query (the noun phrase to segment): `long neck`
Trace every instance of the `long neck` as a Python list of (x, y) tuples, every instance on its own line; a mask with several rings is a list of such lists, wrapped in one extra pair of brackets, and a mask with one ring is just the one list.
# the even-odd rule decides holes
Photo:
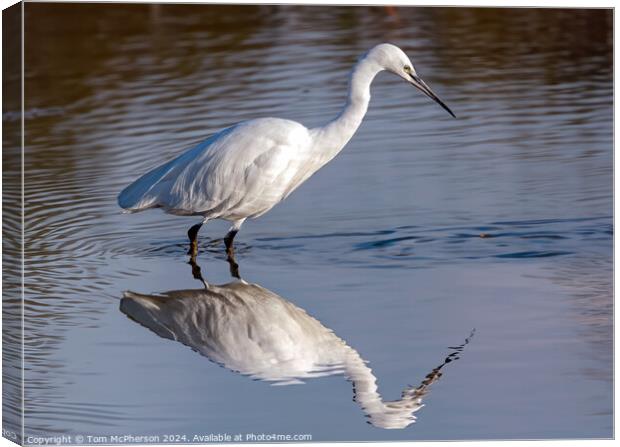
[(415, 414), (422, 406), (422, 397), (427, 390), (421, 387), (415, 388), (410, 386), (404, 389), (400, 400), (385, 402), (378, 391), (377, 381), (372, 371), (354, 349), (350, 348), (346, 358), (345, 369), (345, 376), (353, 383), (354, 393), (354, 400), (358, 403), (369, 418), (372, 425), (383, 428), (404, 428), (416, 421)]
[(362, 121), (366, 113), (370, 99), (370, 86), (374, 78), (383, 68), (374, 61), (364, 58), (356, 64), (350, 76), (348, 96), (345, 106), (339, 115), (333, 120), (322, 127), (314, 129), (315, 135), (315, 147), (325, 156), (327, 161), (334, 157), (347, 143), (355, 133)]

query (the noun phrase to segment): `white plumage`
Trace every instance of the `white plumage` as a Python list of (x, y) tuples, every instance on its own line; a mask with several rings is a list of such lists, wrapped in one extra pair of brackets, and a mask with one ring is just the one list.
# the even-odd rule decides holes
[(371, 424), (383, 428), (404, 428), (416, 421), (415, 413), (423, 407), (422, 399), (429, 392), (429, 386), (441, 377), (441, 370), (452, 356), (430, 372), (419, 386), (404, 387), (399, 400), (385, 401), (379, 393), (376, 376), (359, 353), (333, 332), (303, 310), (275, 293), (256, 284), (249, 284), (242, 280), (219, 286), (205, 283), (205, 289), (170, 291), (157, 296), (126, 292), (120, 304), (121, 311), (160, 336), (186, 345), (216, 363), (232, 371), (279, 385), (303, 383), (305, 379), (341, 374), (353, 384), (354, 399), (367, 415)]
[(265, 118), (243, 122), (221, 131), (177, 158), (151, 171), (123, 191), (119, 197), (119, 204), (132, 212), (154, 207), (163, 207), (167, 213), (182, 215), (202, 215), (211, 218), (224, 218), (232, 221), (261, 215), (286, 196), (294, 187), (295, 180), (302, 176), (312, 158), (309, 149), (310, 136), (308, 130), (298, 123), (279, 119)]
[[(233, 223), (226, 239), (227, 248), (232, 256), (232, 240), (245, 219), (259, 217), (284, 199), (302, 183), (337, 154), (351, 138), (359, 126), (366, 112), (370, 98), (370, 84), (378, 72), (385, 70), (391, 71), (415, 86), (452, 113), (417, 75), (409, 59), (402, 50), (392, 44), (379, 44), (359, 60), (351, 75), (347, 102), (342, 112), (332, 121), (321, 127), (309, 129), (294, 121), (275, 118), (265, 118), (246, 121), (220, 131), (175, 159), (152, 170), (124, 189), (118, 197), (118, 204), (130, 213), (160, 207), (167, 213), (178, 215), (201, 215), (204, 222), (211, 219), (225, 219)], [(194, 255), (196, 251), (196, 236), (201, 223), (191, 228), (189, 234)]]

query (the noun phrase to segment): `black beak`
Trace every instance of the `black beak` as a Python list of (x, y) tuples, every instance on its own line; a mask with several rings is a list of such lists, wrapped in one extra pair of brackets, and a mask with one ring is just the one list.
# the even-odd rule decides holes
[(444, 109), (452, 116), (456, 118), (455, 114), (439, 99), (425, 82), (421, 78), (416, 75), (410, 74), (411, 78), (411, 83), (417, 88), (440, 105)]

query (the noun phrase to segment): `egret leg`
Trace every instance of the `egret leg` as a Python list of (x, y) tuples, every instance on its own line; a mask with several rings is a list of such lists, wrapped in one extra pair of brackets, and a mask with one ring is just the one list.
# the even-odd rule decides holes
[(235, 258), (234, 251), (233, 241), (234, 237), (239, 230), (229, 231), (229, 232), (225, 238), (226, 249), (227, 257), (227, 261), (229, 265), (230, 274), (234, 277), (241, 279), (239, 271), (239, 266)]
[(187, 254), (195, 258), (198, 252), (198, 248), (197, 237), (199, 231), (204, 222), (202, 222), (191, 227), (188, 231), (188, 236), (190, 243), (190, 247)]
[(234, 239), (240, 228), (245, 219), (240, 219), (242, 220), (235, 221), (230, 229), (224, 239), (226, 251), (229, 261), (232, 260), (234, 263), (234, 248), (233, 243)]
[(234, 238), (238, 232), (238, 230), (230, 230), (227, 234), (224, 239), (226, 250), (227, 255), (230, 257), (234, 257), (234, 248), (233, 244)]

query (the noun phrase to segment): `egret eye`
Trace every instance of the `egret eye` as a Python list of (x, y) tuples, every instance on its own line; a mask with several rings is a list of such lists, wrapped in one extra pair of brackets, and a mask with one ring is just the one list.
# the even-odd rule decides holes
[(404, 66), (404, 71), (407, 73), (411, 73), (412, 69), (411, 66), (407, 65)]

